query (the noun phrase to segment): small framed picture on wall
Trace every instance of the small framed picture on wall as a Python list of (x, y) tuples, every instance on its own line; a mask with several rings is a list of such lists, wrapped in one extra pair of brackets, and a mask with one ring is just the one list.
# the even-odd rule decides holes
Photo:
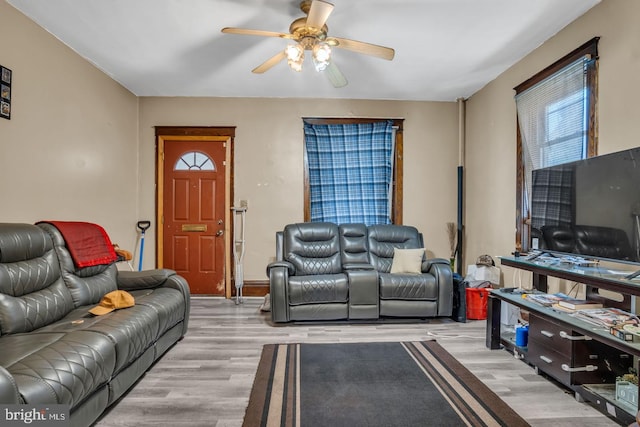
[(11, 88), (12, 76), (12, 72), (10, 69), (0, 65), (0, 117), (7, 119), (10, 119), (11, 115), (11, 104), (12, 92)]

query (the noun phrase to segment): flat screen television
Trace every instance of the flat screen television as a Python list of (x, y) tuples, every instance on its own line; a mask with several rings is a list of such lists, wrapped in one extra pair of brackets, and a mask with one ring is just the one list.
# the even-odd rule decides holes
[(531, 238), (530, 247), (546, 251), (632, 263), (640, 263), (640, 147), (532, 171), (531, 194)]

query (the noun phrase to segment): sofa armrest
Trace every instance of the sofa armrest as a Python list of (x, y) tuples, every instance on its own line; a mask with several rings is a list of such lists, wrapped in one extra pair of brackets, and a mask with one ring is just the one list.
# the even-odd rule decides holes
[(275, 322), (289, 322), (289, 317), (288, 279), (295, 271), (295, 267), (290, 263), (286, 261), (276, 261), (268, 265), (267, 269), (267, 273), (269, 277), (270, 287), (271, 318)]
[(295, 266), (291, 263), (287, 261), (276, 261), (269, 264), (268, 263), (267, 270), (267, 274), (269, 277), (271, 269), (276, 268), (286, 268), (288, 271), (288, 275), (295, 275)]
[(166, 269), (153, 269), (155, 270), (133, 271), (119, 271), (117, 277), (117, 283), (118, 289), (130, 291), (135, 290), (156, 288), (162, 286), (171, 276), (176, 275), (175, 271)]
[(119, 290), (131, 291), (160, 288), (170, 288), (178, 290), (183, 296), (185, 303), (185, 309), (183, 325), (183, 335), (186, 334), (188, 324), (190, 309), (190, 289), (186, 280), (174, 271), (169, 269), (151, 269), (153, 270), (135, 271), (119, 271), (117, 277), (117, 286)]
[(4, 367), (0, 366), (0, 404), (17, 404), (21, 403), (20, 395), (16, 384), (14, 379), (12, 376)]
[(449, 267), (450, 269), (450, 261), (442, 258), (431, 258), (433, 259), (429, 259), (422, 261), (421, 270), (424, 273), (428, 273), (432, 271), (430, 271), (433, 267), (433, 265), (439, 264), (443, 264)]
[(423, 261), (422, 268), (423, 272), (432, 274), (436, 279), (438, 286), (438, 311), (437, 316), (451, 316), (453, 309), (453, 275), (449, 260), (438, 258), (435, 258)]

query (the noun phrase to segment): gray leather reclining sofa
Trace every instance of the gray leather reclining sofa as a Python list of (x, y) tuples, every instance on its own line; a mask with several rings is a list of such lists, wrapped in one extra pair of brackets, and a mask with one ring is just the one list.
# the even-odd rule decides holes
[(383, 317), (400, 317), (423, 318), (451, 316), (453, 304), (453, 279), (449, 261), (444, 259), (422, 259), (421, 274), (390, 273), (395, 248), (404, 249), (424, 248), (423, 237), (415, 227), (398, 225), (335, 224), (323, 222), (288, 224), (284, 230), (276, 233), (276, 261), (269, 264), (267, 268), (270, 284), (271, 313), (273, 322), (352, 319), (377, 319)]
[[(170, 270), (153, 270), (138, 272), (118, 271), (114, 263), (76, 269), (61, 234), (51, 224), (0, 224), (0, 404), (54, 404), (69, 405), (71, 426), (88, 426), (95, 422), (102, 413), (131, 387), (161, 355), (186, 334), (190, 307), (189, 289), (185, 280)], [(87, 311), (97, 305), (104, 295), (116, 289), (125, 290), (134, 296), (136, 305), (101, 316), (92, 316)]]

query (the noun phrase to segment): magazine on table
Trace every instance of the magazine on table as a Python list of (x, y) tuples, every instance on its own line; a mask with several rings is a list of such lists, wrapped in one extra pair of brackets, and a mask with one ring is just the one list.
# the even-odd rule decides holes
[(577, 310), (574, 314), (575, 317), (600, 326), (608, 327), (620, 325), (632, 324), (636, 325), (640, 324), (640, 319), (636, 315), (617, 308), (589, 308), (585, 309)]
[(569, 298), (569, 296), (561, 293), (552, 294), (544, 293), (531, 293), (526, 295), (526, 299), (535, 302), (544, 306), (553, 306), (561, 301)]

